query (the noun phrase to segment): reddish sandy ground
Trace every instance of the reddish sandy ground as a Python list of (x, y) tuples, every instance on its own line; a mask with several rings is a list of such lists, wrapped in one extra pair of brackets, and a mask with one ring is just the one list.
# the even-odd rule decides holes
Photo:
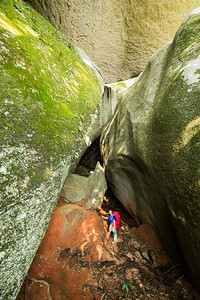
[[(200, 299), (200, 295), (185, 279), (178, 266), (173, 266), (162, 248), (161, 244), (152, 228), (148, 224), (143, 224), (137, 227), (135, 222), (123, 209), (120, 205), (116, 206), (111, 199), (105, 198), (103, 206), (100, 212), (88, 211), (84, 208), (84, 203), (72, 204), (67, 204), (62, 197), (60, 197), (45, 236), (40, 246), (19, 294), (16, 300), (78, 300), (85, 299), (89, 300), (122, 299)], [(107, 229), (107, 222), (102, 219), (102, 215), (108, 216), (108, 210), (114, 206), (120, 212), (122, 219), (122, 225), (118, 232), (118, 242), (114, 244), (109, 236)]]

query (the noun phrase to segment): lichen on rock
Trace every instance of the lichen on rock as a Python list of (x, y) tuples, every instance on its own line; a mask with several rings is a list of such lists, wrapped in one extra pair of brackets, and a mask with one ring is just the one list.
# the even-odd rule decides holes
[(137, 217), (139, 223), (144, 221), (154, 226), (172, 259), (182, 263), (185, 267), (185, 271), (198, 289), (200, 285), (199, 276), (200, 268), (199, 259), (200, 251), (199, 214), (200, 174), (199, 170), (200, 162), (199, 144), (200, 130), (199, 122), (200, 66), (200, 33), (200, 17), (199, 10), (194, 10), (182, 24), (173, 41), (162, 48), (151, 58), (144, 71), (129, 89), (118, 103), (113, 117), (101, 135), (101, 148), (106, 170), (106, 175), (114, 193), (132, 215)]
[(90, 123), (97, 115), (96, 111), (100, 101), (102, 87), (92, 69), (85, 64), (72, 44), (64, 37), (38, 13), (25, 2), (12, 0), (8, 1), (3, 0), (0, 4), (0, 87), (1, 130), (0, 134), (1, 146), (0, 159), (1, 184), (0, 221), (1, 230), (0, 253), (1, 272), (0, 277), (0, 294), (3, 299), (15, 299), (28, 269), (46, 230), (58, 197), (70, 169), (76, 162), (87, 146), (85, 142), (85, 135), (90, 136)]

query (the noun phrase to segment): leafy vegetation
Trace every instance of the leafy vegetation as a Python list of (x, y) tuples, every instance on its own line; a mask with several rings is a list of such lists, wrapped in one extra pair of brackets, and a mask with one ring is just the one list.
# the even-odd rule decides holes
[(131, 283), (127, 282), (129, 281), (123, 280), (122, 283), (123, 283), (122, 288), (122, 290), (126, 290), (127, 293), (129, 293), (129, 288), (132, 287)]

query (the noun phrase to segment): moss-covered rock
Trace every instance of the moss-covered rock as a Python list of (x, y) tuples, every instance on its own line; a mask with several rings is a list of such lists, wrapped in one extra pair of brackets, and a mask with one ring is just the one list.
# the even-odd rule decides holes
[(0, 171), (1, 179), (0, 226), (1, 230), (0, 251), (0, 299), (14, 299), (19, 289), (39, 245), (43, 237), (60, 192), (71, 167), (77, 160), (86, 147), (85, 136), (90, 137), (90, 124), (96, 115), (96, 108), (101, 96), (101, 86), (92, 69), (85, 64), (72, 44), (65, 38), (38, 13), (21, 0), (2, 0), (0, 4), (0, 93), (1, 129), (0, 133), (1, 147), (0, 155), (1, 159)]
[(115, 194), (132, 215), (137, 217), (138, 223), (144, 221), (154, 225), (171, 257), (182, 262), (186, 267), (186, 272), (198, 289), (200, 285), (200, 264), (199, 260), (200, 252), (200, 222), (199, 218), (200, 210), (199, 196), (200, 192), (200, 150), (199, 146), (200, 136), (200, 104), (199, 100), (200, 94), (200, 8), (190, 14), (181, 25), (172, 43), (166, 45), (154, 55), (139, 78), (128, 90), (118, 104), (114, 115), (102, 134), (101, 141), (101, 147), (106, 169), (107, 178)]

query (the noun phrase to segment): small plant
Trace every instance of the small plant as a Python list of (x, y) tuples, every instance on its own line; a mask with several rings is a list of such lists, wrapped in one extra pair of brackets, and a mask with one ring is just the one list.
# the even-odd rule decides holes
[(122, 284), (122, 290), (126, 289), (127, 294), (129, 291), (129, 287), (132, 287), (131, 283), (127, 282), (129, 281), (123, 280), (122, 282), (123, 286)]
[(169, 299), (169, 295), (163, 292), (160, 292), (160, 295), (164, 296), (166, 299)]
[(144, 289), (146, 288), (142, 288), (142, 293), (143, 291), (144, 296), (146, 296), (148, 292)]
[(183, 299), (190, 299), (190, 296), (189, 298), (187, 292), (184, 288), (181, 292), (182, 296), (183, 294)]

